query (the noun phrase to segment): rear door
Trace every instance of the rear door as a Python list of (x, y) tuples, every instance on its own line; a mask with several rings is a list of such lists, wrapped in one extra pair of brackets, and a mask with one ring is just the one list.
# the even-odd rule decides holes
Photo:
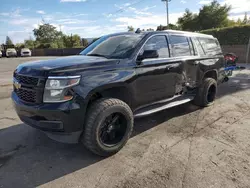
[(171, 46), (171, 53), (176, 62), (180, 64), (181, 66), (181, 73), (180, 71), (176, 80), (176, 93), (177, 93), (181, 90), (182, 90), (185, 85), (191, 87), (195, 87), (197, 80), (197, 74), (199, 62), (196, 59), (192, 42), (189, 37), (184, 35), (171, 34), (168, 36)]
[(193, 82), (191, 86), (194, 87), (198, 86), (199, 82), (200, 79), (203, 79), (201, 78), (200, 77), (200, 70), (201, 68), (202, 60), (205, 56), (206, 55), (205, 50), (201, 44), (201, 42), (195, 37), (191, 37), (190, 40), (193, 49), (193, 53), (192, 53), (195, 57), (194, 56), (195, 60), (194, 59), (193, 63), (189, 64), (189, 68), (192, 69), (188, 72), (189, 76), (190, 79), (194, 81)]

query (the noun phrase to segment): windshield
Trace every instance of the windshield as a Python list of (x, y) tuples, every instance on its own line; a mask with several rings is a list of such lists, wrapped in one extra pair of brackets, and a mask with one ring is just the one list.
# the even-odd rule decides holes
[(7, 49), (7, 51), (15, 51), (15, 49), (14, 48), (11, 48)]
[(127, 35), (107, 36), (102, 37), (93, 43), (85, 49), (80, 53), (81, 55), (94, 56), (99, 56), (109, 58), (116, 58), (121, 59), (128, 58), (133, 52), (136, 46), (143, 37), (143, 35), (139, 35), (133, 34), (135, 35), (125, 34)]

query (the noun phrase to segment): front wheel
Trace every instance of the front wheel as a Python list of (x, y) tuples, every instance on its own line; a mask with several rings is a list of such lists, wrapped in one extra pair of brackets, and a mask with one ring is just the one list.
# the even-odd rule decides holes
[(108, 99), (102, 99), (98, 100), (91, 105), (88, 111), (85, 123), (85, 129), (82, 136), (81, 140), (85, 146), (87, 148), (91, 151), (98, 155), (103, 156), (108, 156), (112, 155), (116, 153), (125, 145), (129, 138), (132, 132), (133, 128), (133, 114), (131, 110), (127, 104), (122, 101), (117, 99), (110, 98)]
[(216, 96), (217, 90), (217, 81), (215, 79), (211, 78), (206, 78), (203, 82), (198, 89), (196, 96), (194, 100), (194, 104), (198, 106), (205, 107), (210, 106), (214, 101)]

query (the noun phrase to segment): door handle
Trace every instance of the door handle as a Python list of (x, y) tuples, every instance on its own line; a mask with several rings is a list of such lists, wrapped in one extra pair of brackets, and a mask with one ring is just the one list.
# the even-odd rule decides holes
[(167, 68), (167, 70), (171, 70), (175, 68), (174, 66), (171, 66)]

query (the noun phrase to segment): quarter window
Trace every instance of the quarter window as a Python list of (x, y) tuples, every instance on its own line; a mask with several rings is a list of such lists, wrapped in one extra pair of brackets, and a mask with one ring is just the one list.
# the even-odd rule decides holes
[(188, 38), (184, 36), (180, 36), (170, 35), (169, 37), (172, 49), (173, 49), (173, 54), (175, 57), (186, 56), (190, 56), (191, 54), (190, 46), (188, 40)]
[(169, 56), (169, 50), (167, 40), (165, 36), (162, 36), (158, 35), (160, 36), (155, 36), (149, 39), (145, 45), (144, 47), (144, 51), (147, 50), (157, 50), (158, 54), (159, 54), (159, 58), (168, 58)]
[(201, 56), (206, 54), (205, 53), (201, 44), (197, 38), (193, 37), (192, 39), (194, 46), (195, 51), (195, 55), (199, 55), (198, 54)]
[(216, 55), (222, 53), (220, 46), (217, 40), (216, 39), (204, 38), (199, 38), (199, 40), (201, 44), (206, 52), (206, 54), (211, 55)]

